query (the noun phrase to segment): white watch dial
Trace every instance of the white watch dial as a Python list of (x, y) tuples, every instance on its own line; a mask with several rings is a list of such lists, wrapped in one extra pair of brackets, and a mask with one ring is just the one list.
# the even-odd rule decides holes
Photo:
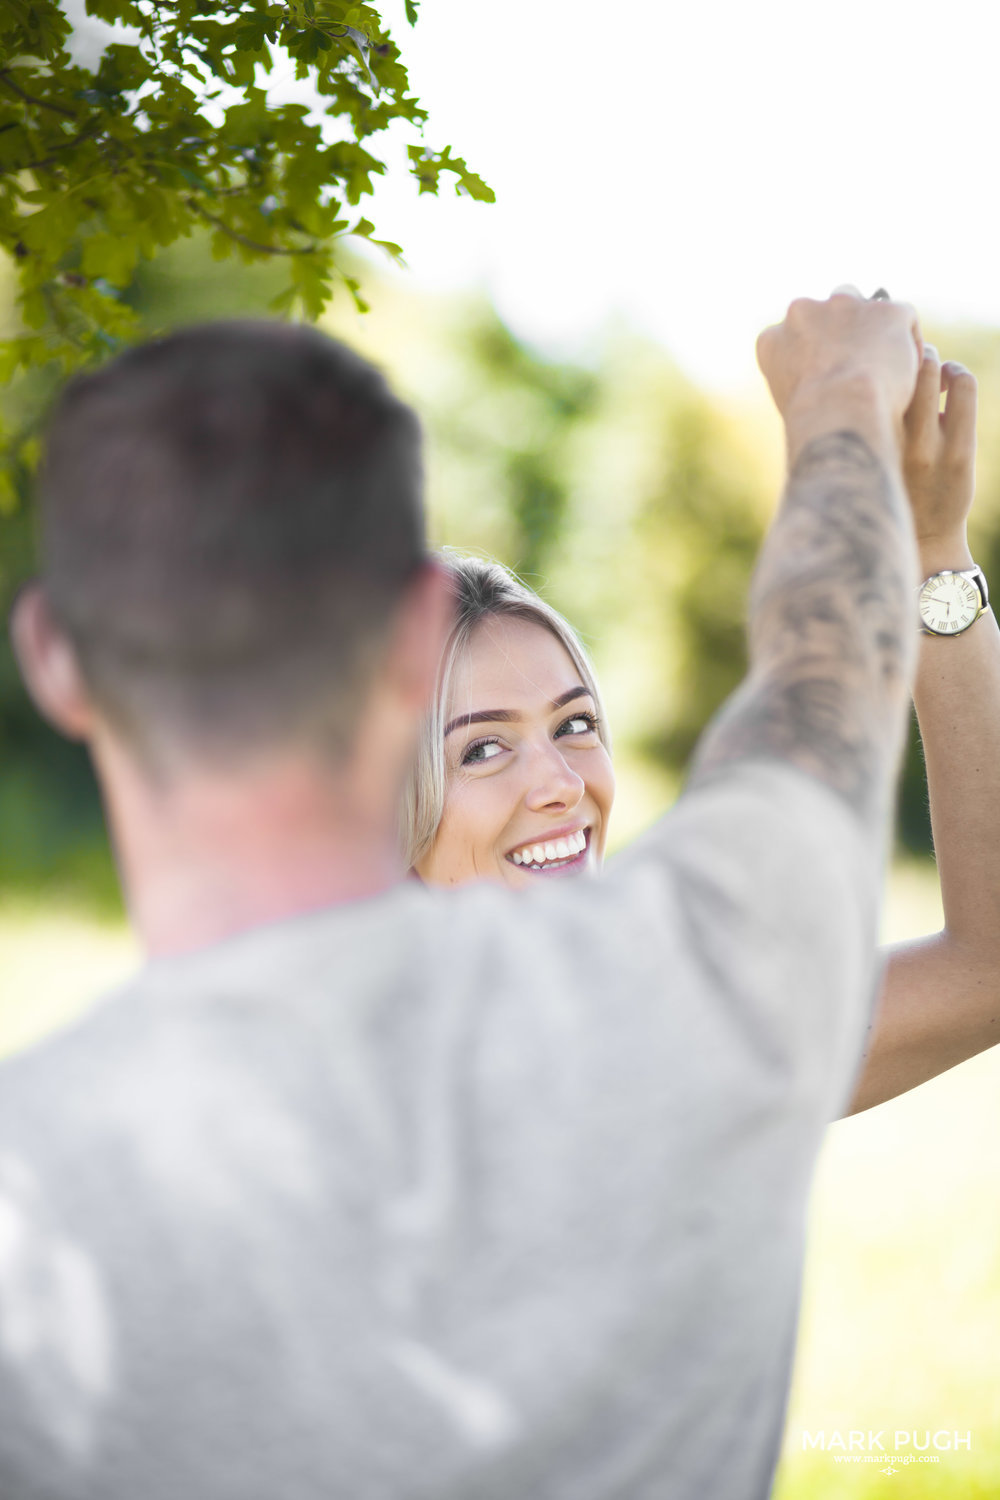
[(967, 628), (977, 618), (981, 605), (980, 592), (970, 580), (956, 573), (944, 573), (929, 579), (919, 593), (919, 612), (925, 627), (935, 633), (943, 635), (955, 634)]

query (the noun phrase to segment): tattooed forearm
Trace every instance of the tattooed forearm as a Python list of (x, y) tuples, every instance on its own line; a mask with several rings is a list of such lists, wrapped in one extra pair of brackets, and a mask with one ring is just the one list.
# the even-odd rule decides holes
[(761, 553), (750, 596), (750, 674), (713, 722), (701, 742), (689, 785), (706, 779), (731, 762), (773, 757), (789, 761), (828, 784), (862, 816), (881, 815), (890, 796), (901, 745), (917, 641), (912, 615), (915, 563), (912, 531), (902, 479), (883, 463), (859, 435), (845, 430), (816, 439), (803, 450), (790, 474), (781, 511)]

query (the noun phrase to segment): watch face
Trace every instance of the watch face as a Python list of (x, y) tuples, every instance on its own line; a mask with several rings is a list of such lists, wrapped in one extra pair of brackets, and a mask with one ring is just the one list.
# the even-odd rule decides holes
[(956, 573), (943, 573), (930, 578), (919, 592), (919, 611), (924, 627), (937, 634), (946, 635), (955, 634), (967, 628), (978, 616), (981, 606), (979, 590), (970, 580)]

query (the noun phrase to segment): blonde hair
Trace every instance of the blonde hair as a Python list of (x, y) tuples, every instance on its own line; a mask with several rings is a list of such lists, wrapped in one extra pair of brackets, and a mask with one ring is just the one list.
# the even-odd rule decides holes
[(454, 671), (477, 627), (486, 619), (501, 617), (522, 619), (551, 631), (564, 647), (579, 675), (580, 681), (593, 698), (599, 723), (597, 733), (610, 755), (611, 744), (595, 676), (588, 655), (572, 626), (560, 614), (502, 564), (443, 547), (437, 557), (452, 574), (457, 619), (441, 656), (433, 705), (422, 730), (417, 754), (403, 793), (400, 815), (401, 844), (408, 867), (412, 867), (433, 844), (443, 813), (446, 790), (444, 739), (446, 705)]

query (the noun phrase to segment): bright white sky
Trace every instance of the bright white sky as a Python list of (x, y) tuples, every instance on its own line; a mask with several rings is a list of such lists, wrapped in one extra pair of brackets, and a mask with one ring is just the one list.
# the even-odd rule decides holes
[(492, 0), (423, 0), (418, 27), (393, 24), (410, 63), (415, 90), (431, 113), (427, 141), (453, 145), (498, 193), (496, 206), (415, 198), (405, 183), (379, 191), (379, 230), (404, 245), (414, 277), (435, 285), (484, 282), (516, 332), (545, 346), (572, 350), (616, 310), (667, 346), (692, 376), (722, 387), (753, 381), (755, 335), (797, 295), (825, 296), (838, 282), (853, 281), (868, 294), (881, 284), (916, 303), (926, 317), (1000, 322), (1000, 7), (995, 0), (838, 0), (836, 7), (795, 0), (632, 0), (616, 6), (585, 0), (536, 0), (515, 7)]
[(720, 388), (755, 383), (755, 335), (798, 294), (822, 296), (843, 280), (911, 299), (927, 317), (1000, 323), (1000, 209), (998, 198), (1000, 7), (995, 0), (839, 0), (836, 8), (793, 0), (632, 0), (614, 7), (587, 0), (534, 0), (514, 7), (496, 0), (424, 0), (416, 29), (404, 23), (402, 0), (386, 0), (384, 11), (408, 61), (414, 91), (430, 111), (427, 143), (451, 146), (496, 189), (496, 205), (424, 195), (401, 170), (380, 186), (370, 216), (381, 236), (403, 244), (413, 282), (435, 288), (485, 285), (517, 334), (555, 353), (583, 352), (615, 313), (665, 345), (693, 377)]

